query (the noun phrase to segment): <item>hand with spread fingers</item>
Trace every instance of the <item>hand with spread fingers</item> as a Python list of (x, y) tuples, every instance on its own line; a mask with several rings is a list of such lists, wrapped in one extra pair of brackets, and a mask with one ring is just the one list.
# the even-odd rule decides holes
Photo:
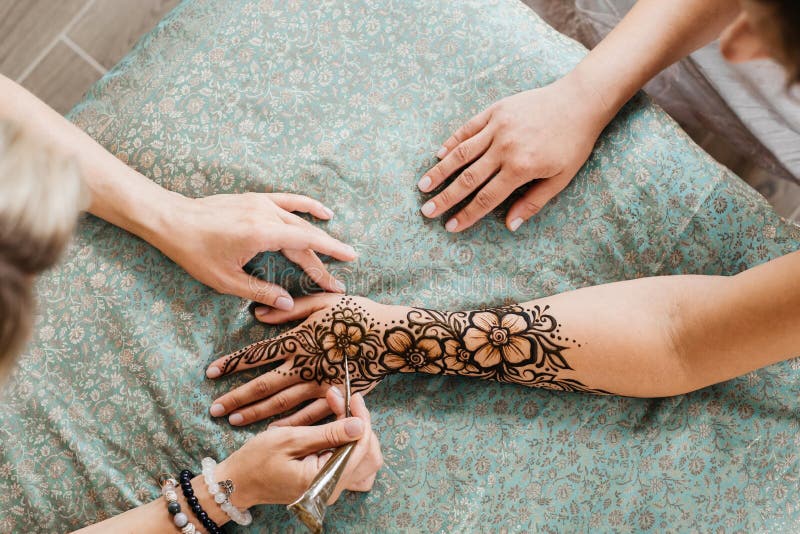
[(293, 299), (285, 289), (274, 283), (256, 278), (244, 272), (242, 267), (257, 254), (267, 251), (280, 252), (304, 270), (311, 279), (326, 291), (344, 293), (344, 285), (333, 277), (317, 255), (318, 252), (343, 261), (351, 261), (357, 257), (352, 247), (336, 239), (293, 212), (308, 213), (321, 220), (329, 220), (334, 213), (318, 201), (302, 195), (282, 193), (246, 193), (233, 195), (224, 194), (195, 199), (177, 197), (164, 229), (148, 239), (157, 247), (196, 279), (222, 293), (235, 295), (279, 309), (288, 310), (294, 306)]
[(430, 218), (442, 216), (472, 195), (465, 208), (447, 217), (446, 229), (451, 232), (459, 232), (469, 228), (496, 208), (517, 189), (530, 183), (523, 195), (511, 207), (505, 217), (507, 229), (514, 231), (541, 210), (544, 205), (566, 187), (588, 158), (599, 135), (610, 117), (595, 93), (583, 89), (581, 84), (568, 77), (543, 88), (526, 91), (500, 100), (469, 120), (447, 139), (437, 155), (441, 160), (423, 176), (417, 185), (422, 192), (431, 192), (444, 185), (443, 189), (421, 207), (422, 214)]

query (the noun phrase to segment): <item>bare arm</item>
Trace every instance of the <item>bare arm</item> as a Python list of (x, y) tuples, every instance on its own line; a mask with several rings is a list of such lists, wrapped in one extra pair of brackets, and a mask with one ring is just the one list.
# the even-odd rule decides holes
[(606, 112), (603, 117), (604, 127), (631, 97), (659, 72), (717, 38), (725, 27), (733, 21), (739, 11), (739, 3), (734, 0), (639, 0), (613, 31), (590, 52), (571, 74), (577, 81), (597, 94)]
[(0, 75), (0, 119), (19, 123), (44, 144), (76, 160), (91, 194), (91, 213), (148, 241), (201, 282), (221, 292), (235, 295), (285, 309), (293, 305), (290, 295), (279, 286), (250, 277), (241, 269), (249, 260), (262, 251), (279, 251), (302, 268), (320, 287), (333, 292), (342, 292), (344, 288), (332, 277), (315, 252), (321, 252), (343, 261), (350, 261), (357, 257), (354, 250), (293, 213), (309, 213), (322, 220), (329, 220), (334, 213), (318, 201), (301, 195), (277, 193), (251, 193), (236, 195), (219, 195), (193, 199), (165, 189), (120, 161), (89, 136), (16, 83)]
[(506, 215), (506, 226), (513, 232), (543, 208), (545, 204), (567, 186), (589, 157), (601, 132), (628, 100), (656, 73), (715, 38), (736, 15), (740, 7), (736, 0), (640, 0), (620, 24), (565, 77), (547, 86), (511, 95), (495, 103), (470, 119), (447, 139), (437, 154), (441, 160), (420, 179), (418, 186), (423, 192), (437, 192), (420, 209), (425, 217), (437, 217), (450, 213), (462, 200), (474, 194), (471, 202), (444, 223), (448, 231), (459, 232), (468, 228), (498, 206), (516, 189), (529, 183), (526, 193), (513, 204)]
[[(548, 389), (641, 397), (661, 397), (682, 394), (729, 379), (800, 354), (800, 251), (731, 277), (689, 275), (646, 278), (586, 288), (511, 306), (466, 312), (444, 312), (410, 307), (381, 305), (362, 298), (325, 295), (303, 298), (293, 312), (272, 311), (261, 320), (276, 324), (313, 314), (301, 325), (276, 338), (260, 342), (214, 361), (207, 372), (209, 378), (283, 359), (284, 364), (217, 399), (211, 415), (234, 415), (233, 424), (245, 424), (280, 413), (318, 395), (328, 384), (341, 381), (341, 359), (345, 351), (356, 367), (353, 385), (367, 392), (389, 373), (406, 372), (461, 375)], [(290, 422), (306, 422), (326, 415), (321, 406), (313, 404), (291, 417)]]

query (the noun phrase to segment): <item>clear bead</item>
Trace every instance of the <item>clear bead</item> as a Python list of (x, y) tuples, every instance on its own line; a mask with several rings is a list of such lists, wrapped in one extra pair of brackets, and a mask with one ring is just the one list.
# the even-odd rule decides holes
[(209, 485), (208, 490), (210, 494), (215, 495), (221, 492), (221, 488), (218, 484), (214, 483)]
[(165, 499), (169, 502), (177, 502), (178, 498), (177, 493), (173, 490), (169, 490), (164, 493), (164, 495)]
[(214, 495), (214, 499), (216, 503), (220, 504), (224, 503), (227, 499), (227, 495), (223, 492), (219, 492)]

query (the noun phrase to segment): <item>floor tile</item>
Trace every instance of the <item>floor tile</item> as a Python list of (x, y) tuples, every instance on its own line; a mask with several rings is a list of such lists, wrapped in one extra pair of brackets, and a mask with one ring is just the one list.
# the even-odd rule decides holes
[(82, 98), (86, 91), (102, 74), (86, 62), (64, 43), (60, 41), (37, 66), (24, 81), (23, 85), (60, 113), (64, 114), (72, 108)]
[(17, 79), (59, 34), (88, 1), (86, 0), (0, 0), (0, 72), (11, 79)]
[(104, 67), (109, 70), (128, 52), (141, 36), (153, 28), (162, 17), (180, 2), (177, 0), (96, 0), (92, 8), (85, 13), (67, 35), (71, 39)]

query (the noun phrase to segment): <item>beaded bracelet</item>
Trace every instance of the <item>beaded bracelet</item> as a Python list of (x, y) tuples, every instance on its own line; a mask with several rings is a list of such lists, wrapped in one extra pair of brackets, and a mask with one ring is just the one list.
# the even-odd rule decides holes
[(213, 519), (204, 511), (197, 498), (194, 494), (194, 491), (191, 484), (191, 480), (195, 475), (187, 470), (182, 470), (179, 476), (180, 484), (188, 504), (197, 518), (210, 534), (222, 534), (223, 532)]
[(237, 508), (230, 502), (229, 498), (234, 490), (234, 485), (229, 479), (218, 483), (214, 474), (217, 463), (213, 458), (205, 457), (201, 463), (204, 480), (208, 487), (209, 492), (220, 507), (228, 516), (230, 519), (239, 525), (246, 526), (252, 523), (252, 517), (248, 509), (241, 510)]
[(195, 534), (197, 531), (195, 525), (188, 521), (188, 517), (181, 510), (181, 506), (178, 500), (177, 494), (175, 490), (178, 483), (173, 478), (166, 478), (162, 484), (162, 494), (167, 502), (167, 510), (173, 517), (173, 521), (176, 527), (180, 529), (182, 534)]

